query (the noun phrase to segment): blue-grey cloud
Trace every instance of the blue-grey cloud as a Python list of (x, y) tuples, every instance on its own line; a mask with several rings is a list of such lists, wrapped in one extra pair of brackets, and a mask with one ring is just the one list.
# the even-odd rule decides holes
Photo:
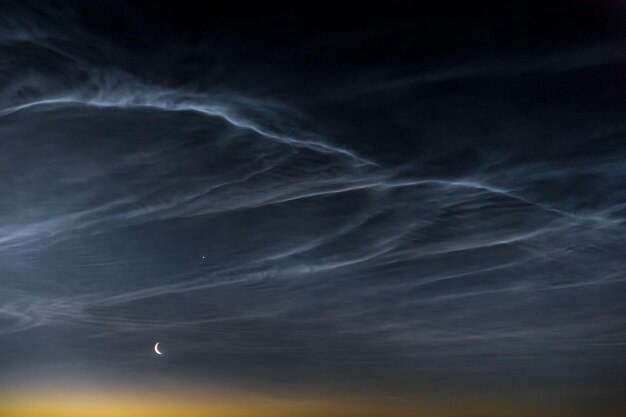
[[(410, 392), (542, 392), (566, 402), (586, 398), (617, 398), (623, 392), (625, 328), (624, 276), (626, 184), (623, 98), (622, 37), (618, 29), (597, 35), (592, 29), (573, 40), (563, 35), (548, 46), (494, 40), (486, 52), (462, 36), (441, 56), (427, 51), (421, 27), (398, 16), (398, 28), (376, 24), (341, 34), (341, 24), (318, 36), (293, 35), (298, 47), (269, 33), (213, 29), (171, 26), (173, 32), (191, 35), (166, 41), (135, 5), (114, 4), (119, 17), (94, 21), (89, 8), (12, 5), (0, 14), (0, 149), (0, 376), (79, 364), (84, 374), (165, 375), (174, 380), (324, 389), (334, 387)], [(154, 340), (160, 340), (168, 356), (156, 363), (149, 353)], [(128, 28), (123, 36), (108, 32), (109, 24)], [(259, 24), (252, 18), (241, 26)]]

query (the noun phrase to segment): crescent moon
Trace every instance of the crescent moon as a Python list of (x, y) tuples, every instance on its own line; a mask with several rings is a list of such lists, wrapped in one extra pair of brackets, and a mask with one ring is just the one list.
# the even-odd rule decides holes
[(162, 353), (159, 349), (159, 346), (160, 342), (157, 342), (154, 347), (154, 351), (159, 355), (162, 355)]

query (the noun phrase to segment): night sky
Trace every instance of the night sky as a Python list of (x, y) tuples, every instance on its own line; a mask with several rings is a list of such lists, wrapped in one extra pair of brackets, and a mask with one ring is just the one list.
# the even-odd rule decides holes
[[(381, 416), (567, 416), (624, 417), (626, 403), (626, 3), (619, 1), (430, 2), (420, 6), (391, 1), (350, 3), (330, 2), (196, 5), (182, 1), (0, 1), (0, 416), (72, 416), (43, 400), (63, 393), (67, 408), (91, 395), (107, 395), (109, 407), (124, 395), (140, 402), (166, 392), (177, 406), (194, 400), (194, 410), (170, 412), (169, 416), (222, 416), (209, 404), (237, 403), (245, 415), (260, 416), (266, 400), (297, 404), (284, 415), (352, 415), (366, 403)], [(80, 417), (98, 416), (104, 404), (93, 401)], [(106, 417), (128, 416), (122, 404)], [(154, 416), (137, 405), (131, 416)], [(153, 352), (157, 340), (164, 355)]]

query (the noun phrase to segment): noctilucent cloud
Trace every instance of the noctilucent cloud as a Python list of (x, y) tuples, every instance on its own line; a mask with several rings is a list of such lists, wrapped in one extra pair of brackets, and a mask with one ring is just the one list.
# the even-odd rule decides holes
[(195, 6), (191, 3), (3, 1), (0, 10), (0, 391), (120, 384), (144, 389), (151, 384), (200, 392), (235, 391), (244, 395), (365, 398), (375, 403), (432, 401), (431, 417), (448, 405), (481, 404), (477, 415), (503, 415), (528, 406), (527, 415), (616, 417), (626, 409), (626, 9), (621, 1), (453, 3), (423, 6), (392, 2), (343, 6), (331, 3)]

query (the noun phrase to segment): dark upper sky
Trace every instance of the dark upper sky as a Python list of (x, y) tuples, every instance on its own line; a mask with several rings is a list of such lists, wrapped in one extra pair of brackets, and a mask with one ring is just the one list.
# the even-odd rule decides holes
[[(626, 7), (622, 1), (438, 2), (419, 7), (397, 2), (337, 6), (334, 2), (199, 6), (177, 2), (125, 2), (1, 1), (0, 12), (0, 384), (37, 375), (60, 375), (75, 378), (163, 378), (174, 382), (242, 385), (251, 389), (354, 390), (371, 393), (524, 396), (576, 407), (623, 406), (626, 371), (626, 226)], [(156, 362), (151, 347), (158, 339), (167, 355)]]

